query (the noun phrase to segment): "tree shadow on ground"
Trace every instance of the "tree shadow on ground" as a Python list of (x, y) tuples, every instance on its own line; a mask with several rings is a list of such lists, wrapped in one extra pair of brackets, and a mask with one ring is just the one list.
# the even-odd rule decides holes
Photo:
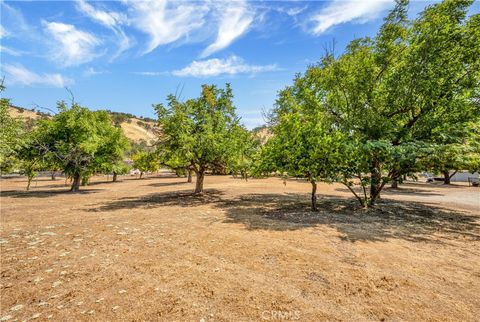
[(194, 194), (193, 189), (170, 192), (156, 193), (141, 197), (125, 197), (99, 206), (88, 210), (89, 212), (112, 211), (123, 209), (148, 208), (153, 208), (173, 206), (193, 207), (208, 204), (221, 202), (223, 193), (221, 191), (214, 189), (208, 189), (204, 190), (203, 194)]
[(73, 193), (69, 190), (43, 190), (31, 191), (33, 190), (27, 191), (15, 190), (1, 191), (1, 197), (26, 198), (44, 198), (53, 197), (59, 195), (79, 195), (97, 193), (105, 189), (81, 189), (80, 191)]
[(378, 241), (394, 238), (412, 241), (420, 241), (441, 242), (447, 239), (455, 239), (480, 240), (480, 216), (435, 207), (416, 202), (397, 201), (383, 198), (375, 208), (363, 209), (356, 200), (334, 197), (322, 197), (318, 204), (319, 212), (312, 212), (306, 195), (292, 194), (248, 194), (221, 204), (227, 215), (226, 223), (243, 223), (246, 228), (251, 230), (264, 229), (282, 231), (324, 225), (334, 228), (344, 235), (342, 239), (350, 241)]
[[(387, 195), (406, 195), (429, 196), (440, 196), (444, 194), (442, 194), (437, 192), (431, 191), (424, 189), (418, 189), (407, 187), (409, 188), (405, 187), (393, 188), (387, 187), (382, 190), (382, 196)], [(336, 191), (343, 192), (350, 194), (351, 194), (350, 190), (347, 188), (340, 187), (335, 189)], [(361, 188), (356, 187), (355, 191), (361, 195), (363, 192), (359, 189)]]
[(192, 183), (188, 183), (185, 178), (185, 180), (184, 181), (168, 182), (161, 182), (148, 184), (147, 186), (158, 187), (174, 186), (177, 185), (192, 185)]
[(400, 184), (399, 185), (400, 188), (405, 187), (412, 187), (433, 188), (441, 188), (448, 189), (463, 188), (467, 188), (468, 186), (465, 181), (465, 184), (461, 184), (458, 182), (453, 182), (450, 184), (445, 184), (442, 182), (435, 182), (431, 183), (416, 181), (407, 181), (407, 182)]
[(431, 242), (442, 243), (449, 240), (460, 239), (472, 241), (480, 241), (480, 216), (441, 208), (416, 202), (391, 200), (383, 197), (375, 208), (364, 209), (352, 198), (341, 198), (330, 196), (322, 196), (318, 202), (319, 212), (311, 212), (307, 194), (249, 194), (231, 198), (226, 198), (221, 191), (214, 189), (208, 189), (201, 195), (196, 195), (190, 190), (152, 194), (142, 197), (127, 197), (91, 208), (86, 211), (98, 212), (140, 208), (144, 209), (173, 206), (190, 207), (202, 206), (207, 204), (224, 212), (226, 217), (223, 222), (228, 224), (235, 223), (243, 224), (248, 230), (265, 230), (284, 231), (304, 229), (310, 227), (326, 226), (334, 228), (342, 234), (342, 239), (353, 242), (358, 241), (382, 241), (392, 238), (418, 242)]

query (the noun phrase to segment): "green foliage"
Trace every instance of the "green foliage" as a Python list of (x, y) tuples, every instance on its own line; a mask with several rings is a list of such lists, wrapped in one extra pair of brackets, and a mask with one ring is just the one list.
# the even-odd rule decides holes
[[(430, 6), (413, 21), (409, 21), (406, 14), (408, 1), (398, 1), (396, 6), (387, 17), (375, 39), (363, 38), (351, 42), (340, 57), (329, 52), (319, 64), (310, 67), (303, 76), (297, 78), (295, 87), (303, 88), (303, 96), (294, 95), (290, 99), (301, 105), (310, 105), (319, 111), (318, 123), (326, 122), (330, 124), (327, 128), (337, 129), (348, 135), (350, 142), (355, 142), (354, 155), (345, 155), (348, 166), (344, 172), (345, 181), (350, 187), (355, 183), (360, 183), (363, 188), (370, 184), (370, 193), (364, 193), (362, 204), (374, 204), (385, 184), (390, 180), (415, 170), (421, 166), (420, 160), (434, 149), (439, 152), (442, 146), (464, 141), (467, 134), (468, 123), (480, 123), (480, 108), (478, 91), (480, 79), (480, 14), (466, 18), (466, 12), (473, 1), (446, 1)], [(447, 153), (437, 153), (442, 158), (450, 158)], [(300, 130), (293, 128), (300, 134)]]
[(324, 120), (319, 107), (321, 103), (312, 94), (303, 78), (298, 76), (294, 84), (280, 92), (275, 108), (271, 116), (273, 125), (271, 129), (273, 135), (261, 149), (260, 160), (257, 164), (256, 173), (267, 175), (276, 172), (282, 175), (306, 178), (312, 185), (312, 210), (316, 210), (316, 182), (320, 180), (330, 182), (341, 180), (339, 175), (346, 166), (345, 159), (348, 139), (346, 135)]
[(245, 156), (250, 150), (248, 142), (243, 147), (239, 139), (250, 139), (245, 130), (239, 124), (239, 120), (235, 113), (235, 108), (232, 101), (233, 97), (231, 88), (228, 83), (225, 89), (220, 89), (213, 85), (203, 85), (201, 94), (199, 98), (191, 99), (181, 103), (172, 94), (168, 98), (168, 107), (166, 108), (160, 104), (154, 106), (158, 116), (158, 122), (162, 133), (160, 137), (159, 147), (162, 163), (173, 168), (184, 168), (195, 172), (197, 179), (196, 192), (200, 194), (203, 190), (203, 178), (207, 170), (222, 169), (230, 168), (235, 171), (244, 171), (246, 164), (238, 160), (241, 155)]
[(124, 134), (121, 128), (113, 127), (111, 126), (106, 128), (102, 138), (104, 142), (97, 151), (97, 155), (92, 166), (96, 171), (104, 173), (111, 173), (124, 174), (129, 171), (124, 161), (126, 152), (131, 148), (128, 140)]
[(232, 153), (230, 154), (230, 158), (227, 162), (229, 172), (234, 175), (240, 175), (242, 179), (247, 180), (249, 176), (251, 176), (254, 169), (255, 158), (260, 145), (260, 140), (251, 132), (242, 126), (237, 126), (233, 128), (234, 133), (233, 136), (235, 139), (232, 143)]
[[(23, 122), (10, 116), (9, 112), (10, 100), (2, 97), (0, 100), (0, 168), (1, 173), (13, 171), (17, 163), (15, 156), (15, 152), (19, 147), (22, 144), (21, 139), (24, 128)], [(0, 94), (5, 90), (4, 86), (0, 83)]]
[(82, 177), (87, 178), (96, 172), (104, 170), (121, 160), (124, 152), (128, 147), (128, 143), (121, 129), (114, 127), (111, 117), (106, 111), (91, 111), (76, 104), (69, 108), (61, 101), (58, 105), (59, 113), (49, 120), (43, 120), (39, 122), (38, 135), (35, 140), (35, 146), (48, 161), (58, 167), (68, 176), (73, 177), (72, 191), (77, 191)]
[(38, 172), (46, 168), (46, 160), (41, 153), (41, 152), (37, 147), (36, 140), (39, 135), (37, 131), (33, 130), (33, 131), (25, 133), (22, 138), (22, 143), (16, 150), (16, 157), (19, 161), (20, 174), (27, 176), (27, 185), (26, 189), (29, 190), (32, 179), (37, 176)]
[(151, 172), (158, 171), (159, 169), (159, 160), (157, 155), (155, 152), (141, 151), (140, 151), (138, 152), (132, 156), (133, 164), (133, 168), (137, 169), (141, 172), (140, 174), (140, 178), (142, 178), (144, 172)]

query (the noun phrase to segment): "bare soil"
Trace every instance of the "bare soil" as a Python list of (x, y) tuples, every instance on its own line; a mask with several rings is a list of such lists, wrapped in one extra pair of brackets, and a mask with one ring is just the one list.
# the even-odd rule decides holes
[(282, 320), (317, 321), (478, 321), (480, 311), (480, 189), (461, 185), (450, 186), (409, 183), (396, 190), (386, 190), (378, 207), (368, 210), (360, 209), (348, 191), (340, 185), (319, 184), (319, 212), (309, 212), (309, 183), (293, 180), (284, 183), (278, 178), (244, 181), (225, 176), (207, 177), (204, 196), (192, 196), (194, 184), (187, 184), (186, 179), (163, 176), (140, 180), (127, 177), (116, 183), (105, 182), (106, 177), (98, 177), (78, 194), (68, 193), (63, 180), (52, 181), (41, 177), (29, 193), (24, 191), (25, 178), (1, 179), (1, 246), (0, 321), (49, 320), (115, 321), (278, 321)]

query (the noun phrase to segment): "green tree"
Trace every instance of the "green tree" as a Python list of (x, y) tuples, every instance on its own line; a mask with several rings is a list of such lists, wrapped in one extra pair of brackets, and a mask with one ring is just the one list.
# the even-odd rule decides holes
[[(310, 88), (325, 116), (334, 127), (348, 134), (358, 145), (356, 160), (352, 160), (347, 175), (356, 172), (362, 176), (361, 183), (370, 187), (368, 196), (364, 196), (369, 205), (374, 205), (386, 183), (394, 178), (398, 178), (411, 170), (410, 166), (403, 168), (406, 153), (414, 146), (434, 145), (436, 136), (445, 135), (453, 127), (464, 128), (468, 122), (479, 121), (478, 89), (480, 76), (480, 15), (466, 16), (471, 0), (447, 0), (428, 7), (413, 22), (407, 19), (408, 1), (398, 0), (395, 8), (390, 12), (376, 37), (358, 39), (350, 43), (343, 54), (336, 56), (333, 52), (327, 53), (320, 63), (309, 68), (303, 77)], [(466, 132), (459, 131), (457, 135), (464, 136)]]
[[(480, 157), (480, 122), (476, 123), (473, 122), (460, 128), (454, 126), (447, 134), (437, 136), (431, 146), (430, 152), (427, 157), (421, 160), (420, 163), (424, 170), (431, 171), (436, 174), (439, 173), (443, 175), (445, 184), (450, 184), (451, 178), (460, 170), (467, 170), (474, 172), (479, 169)], [(458, 134), (459, 131), (465, 133)]]
[(202, 193), (204, 179), (206, 171), (221, 168), (228, 168), (237, 153), (235, 149), (239, 124), (232, 101), (233, 95), (230, 85), (227, 84), (225, 89), (218, 88), (214, 85), (203, 85), (200, 98), (190, 99), (185, 102), (179, 102), (172, 94), (168, 98), (168, 108), (160, 104), (154, 106), (158, 116), (158, 120), (161, 131), (159, 146), (162, 162), (168, 163), (172, 160), (186, 169), (194, 171), (196, 175), (196, 182), (195, 193)]
[(133, 164), (133, 168), (140, 170), (140, 179), (142, 179), (144, 172), (153, 172), (159, 170), (159, 160), (157, 154), (153, 151), (147, 152), (149, 151), (139, 151), (132, 156)]
[(50, 160), (57, 166), (69, 177), (73, 178), (71, 189), (72, 192), (78, 192), (82, 178), (85, 183), (91, 175), (100, 169), (101, 165), (118, 159), (119, 151), (124, 147), (120, 142), (120, 147), (111, 147), (118, 142), (113, 142), (112, 138), (118, 138), (119, 133), (119, 129), (115, 128), (111, 119), (108, 113), (104, 111), (91, 111), (74, 103), (69, 109), (63, 101), (58, 104), (59, 113), (49, 120), (41, 120), (39, 123), (38, 137), (36, 138), (35, 145), (42, 155)]
[[(18, 161), (15, 157), (15, 152), (21, 145), (22, 134), (24, 131), (24, 125), (22, 120), (11, 117), (9, 113), (10, 101), (9, 99), (2, 97), (0, 101), (0, 169), (1, 173), (13, 171)], [(2, 81), (0, 84), (0, 93), (3, 95), (5, 88)]]
[(95, 158), (95, 164), (94, 166), (98, 172), (107, 173), (107, 174), (112, 173), (113, 177), (112, 181), (116, 183), (118, 174), (128, 174), (129, 168), (125, 163), (125, 154), (130, 148), (130, 144), (121, 127), (113, 126), (107, 128), (104, 134), (104, 142), (97, 152), (98, 157)]
[(253, 133), (249, 131), (243, 126), (237, 126), (233, 128), (235, 133), (233, 134), (234, 141), (232, 145), (232, 151), (230, 161), (228, 161), (228, 166), (227, 170), (234, 175), (240, 175), (242, 179), (248, 180), (248, 178), (254, 170), (254, 164), (260, 144), (260, 139)]
[(345, 134), (325, 122), (322, 112), (318, 107), (320, 103), (308, 88), (303, 78), (297, 77), (294, 85), (281, 91), (274, 110), (271, 116), (272, 125), (271, 130), (273, 135), (262, 149), (257, 171), (264, 174), (275, 172), (288, 176), (305, 178), (312, 185), (311, 196), (311, 211), (317, 211), (317, 181), (323, 181), (328, 182), (339, 181), (341, 172), (345, 166), (345, 152), (347, 148), (347, 138)]

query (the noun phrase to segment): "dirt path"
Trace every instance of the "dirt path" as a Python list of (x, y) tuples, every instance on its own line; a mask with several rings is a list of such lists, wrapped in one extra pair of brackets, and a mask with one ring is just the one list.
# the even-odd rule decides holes
[(200, 198), (191, 196), (192, 186), (182, 178), (127, 179), (117, 183), (101, 183), (106, 178), (95, 178), (92, 185), (79, 194), (64, 193), (63, 181), (40, 180), (30, 193), (23, 192), (24, 179), (2, 180), (0, 245), (1, 249), (1, 320), (79, 320), (102, 321), (126, 320), (203, 321), (346, 321), (451, 320), (476, 321), (480, 315), (480, 201), (479, 189), (460, 186), (445, 187), (422, 184), (406, 184), (398, 191), (387, 190), (382, 199), (382, 210), (365, 211), (358, 208), (348, 192), (339, 185), (320, 185), (320, 213), (308, 212), (308, 184), (291, 180), (285, 185), (278, 179), (240, 181), (227, 177), (206, 177), (206, 194)]

